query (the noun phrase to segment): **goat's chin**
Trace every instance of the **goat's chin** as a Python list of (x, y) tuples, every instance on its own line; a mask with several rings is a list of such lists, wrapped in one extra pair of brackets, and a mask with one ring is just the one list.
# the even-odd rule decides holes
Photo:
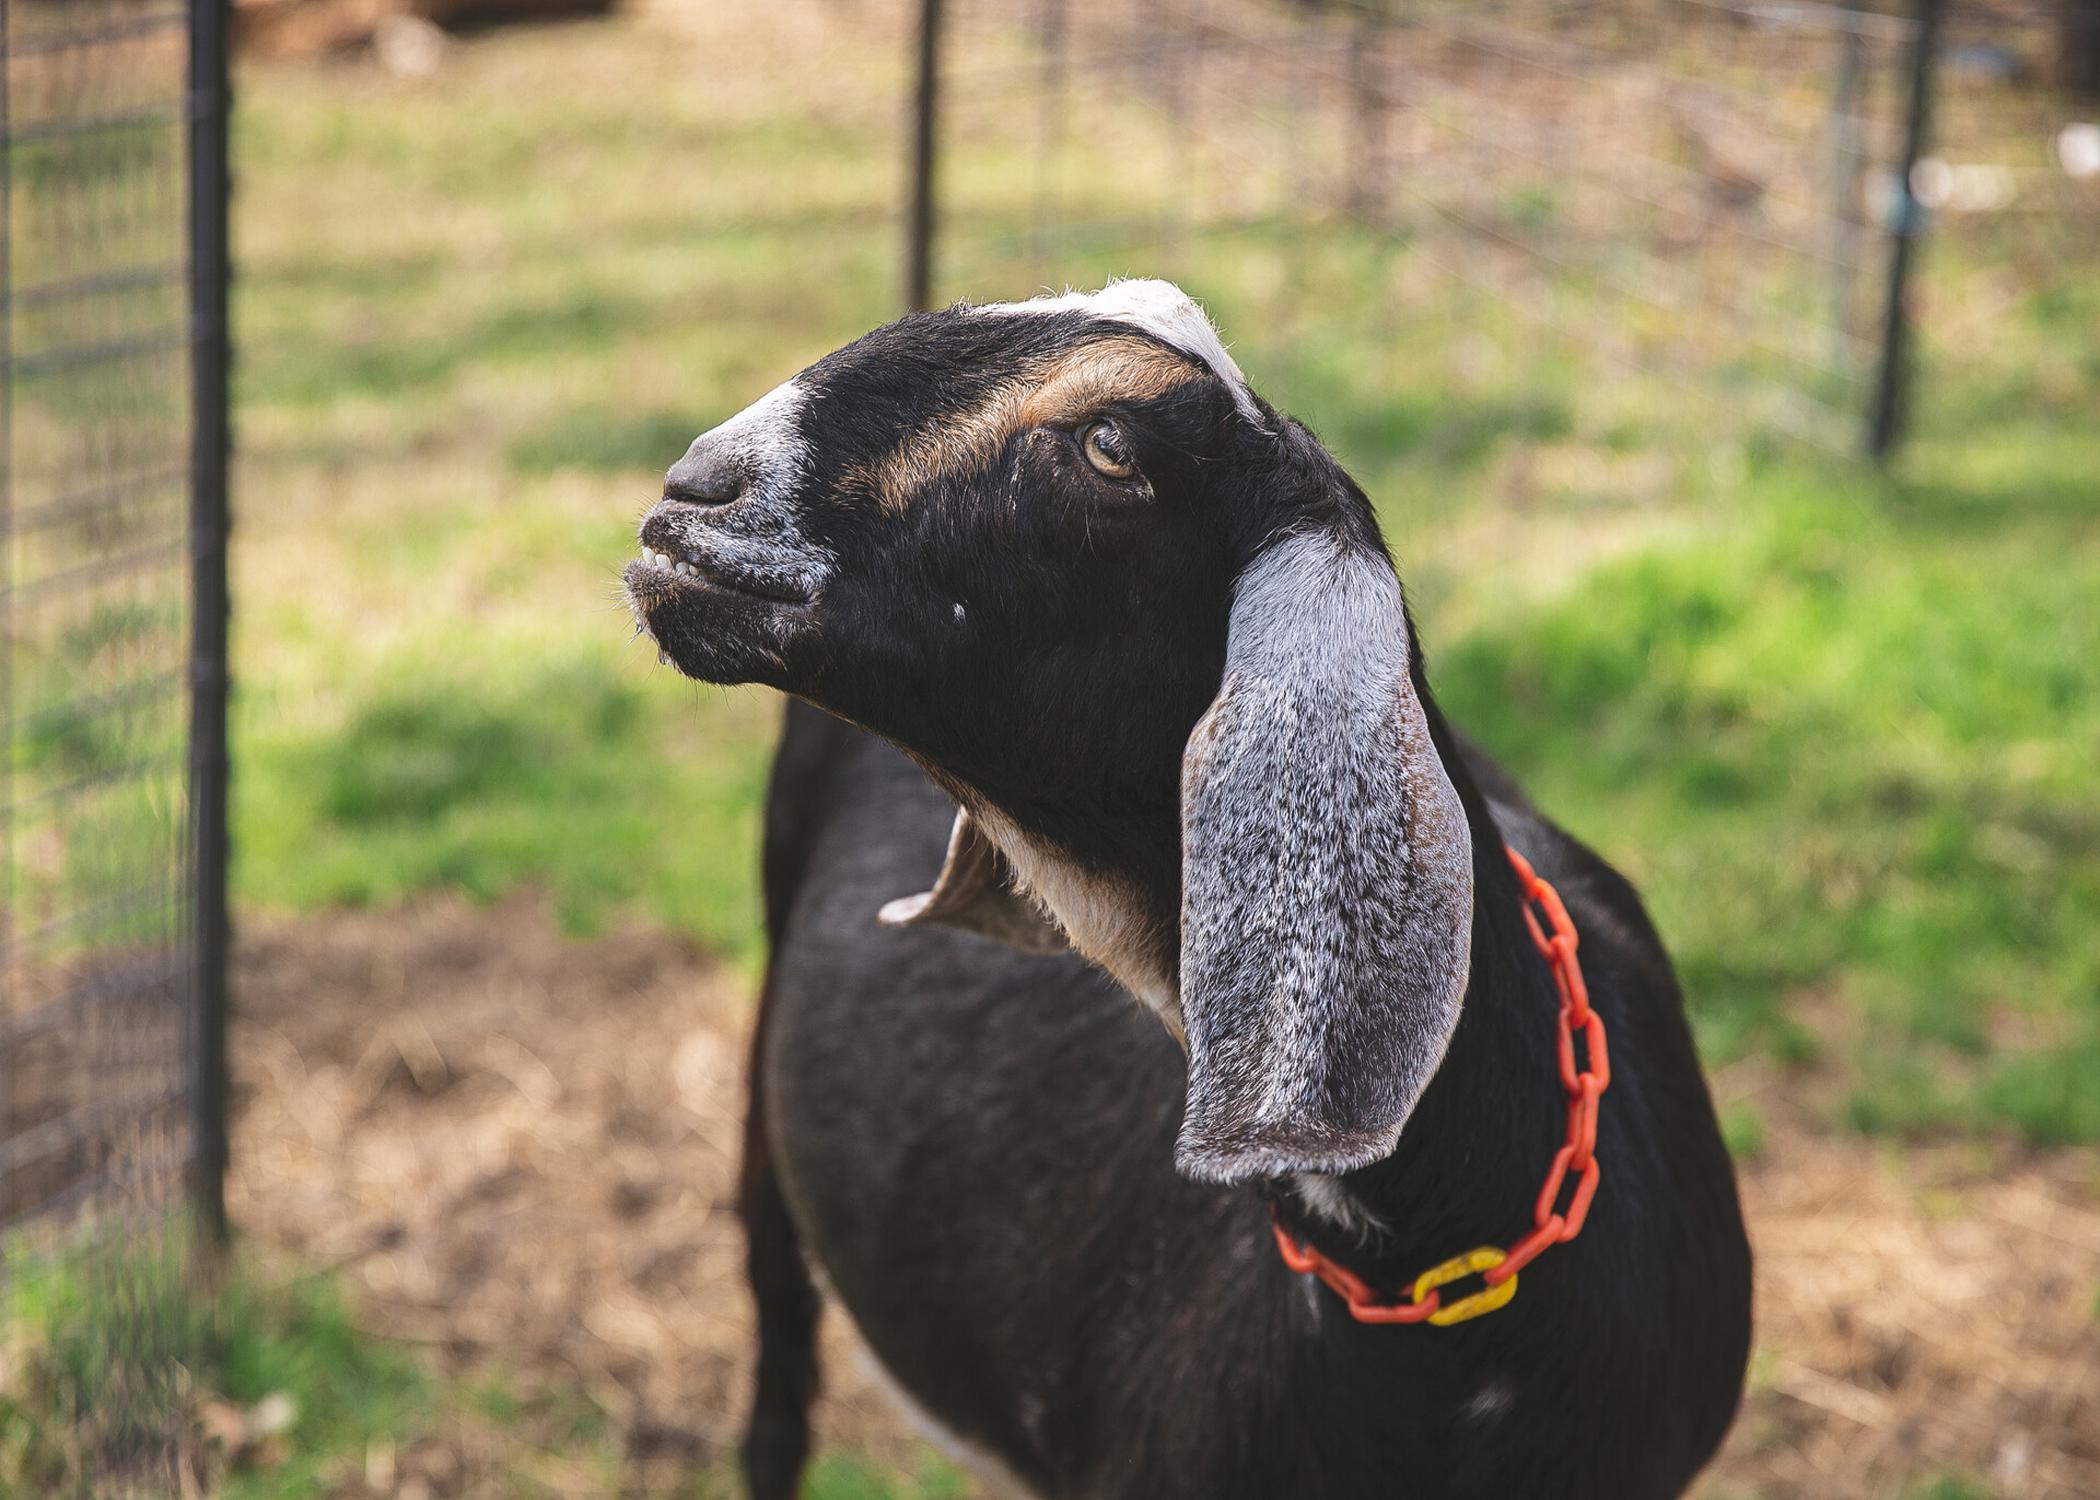
[(812, 629), (814, 608), (811, 604), (766, 598), (697, 579), (680, 579), (672, 589), (653, 579), (628, 580), (628, 594), (639, 627), (652, 638), (667, 661), (686, 676), (718, 685), (758, 684), (784, 687), (790, 650)]

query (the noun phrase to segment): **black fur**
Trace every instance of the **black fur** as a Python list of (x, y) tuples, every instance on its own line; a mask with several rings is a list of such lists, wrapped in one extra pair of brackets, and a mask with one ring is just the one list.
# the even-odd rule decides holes
[[(805, 1445), (815, 1302), (798, 1256), (814, 1260), (892, 1376), (943, 1425), (1040, 1495), (1095, 1500), (1565, 1496), (1635, 1500), (1679, 1494), (1718, 1445), (1737, 1404), (1749, 1337), (1749, 1260), (1732, 1178), (1663, 949), (1627, 882), (1533, 809), (1504, 774), (1442, 721), (1416, 652), (1407, 667), (1470, 829), (1474, 890), (1469, 979), (1458, 1027), (1396, 1150), (1343, 1180), (1386, 1229), (1364, 1239), (1305, 1213), (1286, 1184), (1199, 1185), (1173, 1171), (1186, 1064), (1166, 1030), (1078, 956), (1026, 956), (969, 934), (876, 926), (875, 910), (930, 881), (959, 795), (1132, 892), (1152, 955), (1172, 972), (1181, 888), (1178, 778), (1184, 742), (1219, 686), (1233, 579), (1278, 533), (1317, 526), (1361, 549), (1381, 547), (1367, 502), (1301, 427), (1245, 422), (1214, 372), (1114, 414), (1137, 441), (1146, 492), (1105, 488), (1064, 432), (1017, 432), (985, 468), (941, 475), (899, 514), (854, 491), (854, 475), (913, 435), (974, 409), (1016, 372), (1109, 331), (1078, 314), (996, 318), (951, 310), (885, 328), (807, 371), (799, 423), (812, 457), (793, 504), (798, 531), (837, 565), (807, 606), (630, 576), (639, 611), (682, 669), (711, 679), (773, 682), (906, 748), (792, 704), (768, 809), (765, 882), (773, 953), (754, 1064), (744, 1199), (760, 1313), (761, 1366), (747, 1464), (755, 1500), (788, 1500)], [(1275, 1254), (1270, 1213), (1386, 1289), (1459, 1251), (1518, 1238), (1563, 1128), (1550, 979), (1524, 929), (1502, 840), (1515, 842), (1567, 899), (1614, 1063), (1599, 1130), (1604, 1179), (1584, 1235), (1526, 1268), (1510, 1307), (1459, 1327), (1366, 1327)]]

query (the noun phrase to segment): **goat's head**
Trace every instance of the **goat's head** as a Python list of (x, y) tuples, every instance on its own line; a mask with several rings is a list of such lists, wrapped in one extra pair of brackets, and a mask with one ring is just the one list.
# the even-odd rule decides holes
[(1402, 594), (1365, 497), (1310, 434), (1255, 397), (1201, 310), (1172, 285), (1131, 281), (1100, 292), (908, 317), (835, 352), (692, 445), (640, 529), (644, 555), (625, 574), (636, 616), (680, 670), (708, 681), (770, 683), (886, 736), (915, 757), (963, 806), (934, 888), (883, 908), (885, 923), (948, 922), (1031, 948), (1073, 943), (1155, 1009), (1189, 1049), (1189, 1091), (1177, 1159), (1188, 1174), (1217, 1180), (1356, 1167), (1386, 1154), (1446, 1049), (1466, 982), (1473, 863), (1464, 810), (1431, 741)]

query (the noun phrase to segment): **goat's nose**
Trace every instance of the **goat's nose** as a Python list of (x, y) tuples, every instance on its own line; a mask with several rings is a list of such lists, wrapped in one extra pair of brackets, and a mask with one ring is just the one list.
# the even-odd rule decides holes
[(752, 477), (748, 464), (742, 457), (700, 440), (695, 442), (681, 459), (667, 471), (663, 494), (665, 499), (700, 505), (718, 506), (734, 501), (749, 488)]

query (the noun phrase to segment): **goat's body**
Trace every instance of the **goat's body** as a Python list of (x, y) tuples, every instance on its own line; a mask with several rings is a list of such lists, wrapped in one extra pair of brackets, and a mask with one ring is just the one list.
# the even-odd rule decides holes
[[(744, 1189), (764, 1342), (753, 1476), (757, 1500), (785, 1500), (798, 1462), (810, 1301), (795, 1242), (822, 1272), (889, 1373), (938, 1424), (1044, 1500), (1569, 1496), (1634, 1500), (1678, 1494), (1721, 1440), (1738, 1398), (1748, 1334), (1748, 1259), (1733, 1186), (1666, 962), (1629, 887), (1529, 808), (1500, 772), (1468, 750), (1471, 808), (1493, 793), (1495, 821), (1561, 889), (1579, 927), (1596, 1004), (1609, 1025), (1615, 1076), (1604, 1107), (1604, 1184), (1586, 1234), (1527, 1268), (1510, 1308), (1456, 1328), (1359, 1326), (1332, 1294), (1281, 1265), (1259, 1195), (1186, 1181), (1172, 1165), (1184, 1090), (1184, 1059), (1156, 1020), (1077, 956), (1028, 956), (967, 934), (876, 926), (881, 902), (919, 888), (940, 861), (953, 805), (894, 749), (798, 705), (791, 709), (768, 814), (766, 887), (774, 955), (754, 1067), (753, 1147)], [(1474, 1099), (1426, 1103), (1398, 1149), (1446, 1152), (1461, 1175), (1474, 1143), (1521, 1127), (1532, 1170), (1513, 1176), (1483, 1149), (1484, 1175), (1433, 1214), (1434, 1259), (1524, 1231), (1561, 1110), (1549, 1064), (1533, 1080), (1483, 1080)], [(1551, 1012), (1539, 1012), (1539, 1058), (1551, 1057)]]

